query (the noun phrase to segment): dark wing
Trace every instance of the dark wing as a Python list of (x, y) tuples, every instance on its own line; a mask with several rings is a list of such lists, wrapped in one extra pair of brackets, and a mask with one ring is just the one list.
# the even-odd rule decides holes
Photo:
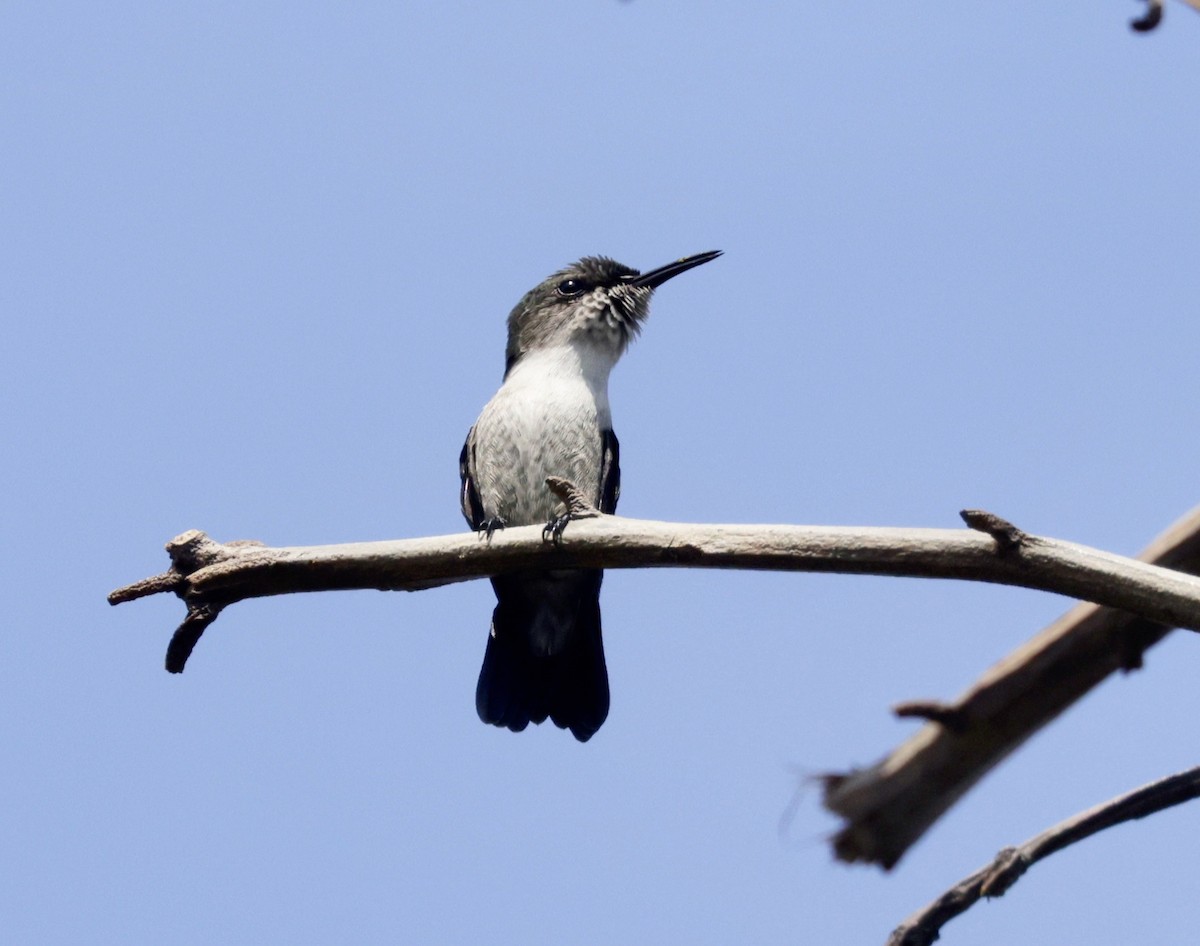
[(486, 518), (483, 509), (480, 497), (474, 482), (472, 471), (474, 466), (473, 427), (464, 444), (459, 460), (461, 485), (460, 494), (460, 503), (463, 514), (472, 529), (478, 531)]
[(602, 432), (602, 449), (599, 508), (602, 513), (615, 514), (620, 491), (619, 443), (615, 434), (611, 429)]

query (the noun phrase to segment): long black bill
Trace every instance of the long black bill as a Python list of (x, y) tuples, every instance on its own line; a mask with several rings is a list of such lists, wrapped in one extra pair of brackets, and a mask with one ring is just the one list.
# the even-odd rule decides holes
[(722, 255), (722, 251), (717, 250), (702, 253), (686, 257), (637, 276), (630, 280), (631, 285), (642, 287), (656, 288), (668, 280), (688, 270), (713, 260)]

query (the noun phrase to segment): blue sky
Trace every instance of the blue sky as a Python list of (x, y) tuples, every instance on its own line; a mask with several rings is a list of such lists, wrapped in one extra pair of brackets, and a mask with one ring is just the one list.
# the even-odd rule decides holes
[[(833, 864), (824, 841), (835, 826), (809, 788), (785, 831), (779, 825), (800, 776), (870, 763), (913, 729), (887, 713), (899, 699), (951, 696), (1070, 604), (1035, 592), (917, 580), (677, 571), (610, 572), (602, 599), (614, 709), (587, 746), (547, 726), (515, 736), (478, 723), (472, 699), (492, 602), (485, 582), (414, 594), (348, 593), (248, 601), (224, 613), (179, 678), (161, 669), (180, 603), (162, 598), (110, 609), (106, 592), (165, 566), (162, 543), (187, 528), (284, 545), (457, 532), (457, 455), (466, 431), (502, 375), (505, 315), (526, 289), (579, 255), (602, 253), (643, 269), (707, 248), (727, 255), (660, 290), (644, 335), (614, 372), (610, 394), (622, 446), (623, 514), (669, 520), (955, 526), (960, 507), (986, 507), (1032, 530), (1131, 554), (1197, 501), (1200, 201), (1195, 83), (1200, 19), (1177, 3), (1154, 35), (1129, 33), (1135, 3), (958, 5), (549, 2), (437, 4), (8, 3), (0, 14), (0, 274), (5, 624), (0, 653), (0, 926), (10, 943), (330, 943), (882, 942), (895, 923), (1003, 847), (1104, 798), (1197, 762), (1189, 721), (1200, 715), (1198, 641), (1180, 632), (1150, 653), (1146, 671), (1106, 683), (975, 789), (891, 874)], [(946, 929), (954, 944), (1180, 942), (1200, 919), (1193, 887), (1199, 807), (1117, 830), (1039, 865), (1013, 892)]]

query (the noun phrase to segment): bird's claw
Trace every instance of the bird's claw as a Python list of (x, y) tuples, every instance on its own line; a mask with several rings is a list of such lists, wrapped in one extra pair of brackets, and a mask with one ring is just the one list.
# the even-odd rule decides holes
[(562, 536), (567, 524), (571, 521), (573, 517), (569, 511), (564, 513), (551, 519), (543, 529), (542, 537), (544, 542), (553, 542), (556, 546), (561, 544)]
[(485, 533), (486, 539), (490, 541), (495, 531), (504, 529), (507, 525), (507, 521), (503, 518), (499, 516), (494, 516), (486, 518), (481, 524), (478, 531)]

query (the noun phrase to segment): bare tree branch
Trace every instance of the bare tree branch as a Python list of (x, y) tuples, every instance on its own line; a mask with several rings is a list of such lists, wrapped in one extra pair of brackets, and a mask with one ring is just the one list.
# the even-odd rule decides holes
[(999, 852), (993, 862), (964, 879), (921, 910), (906, 919), (889, 937), (887, 946), (928, 946), (938, 939), (941, 928), (952, 919), (963, 913), (981, 899), (1001, 896), (1037, 861), (1108, 828), (1158, 812), (1200, 796), (1200, 766), (1142, 787), (1076, 815), (1038, 835), (1016, 848), (1006, 848)]
[[(1164, 16), (1164, 0), (1145, 0), (1146, 8), (1142, 14), (1131, 21), (1130, 25), (1133, 30), (1139, 32), (1150, 32), (1159, 26)], [(1200, 13), (1200, 0), (1181, 0), (1194, 10)]]
[(1148, 32), (1154, 30), (1160, 25), (1164, 12), (1164, 0), (1146, 0), (1146, 9), (1141, 15), (1130, 21), (1130, 25), (1133, 30), (1139, 32)]
[[(170, 572), (114, 591), (108, 598), (112, 604), (172, 590), (188, 605), (189, 615), (177, 635), (169, 668), (178, 673), (199, 636), (223, 608), (242, 599), (297, 592), (351, 589), (414, 590), (526, 568), (571, 567), (690, 567), (871, 574), (965, 579), (1010, 584), (1059, 593), (1133, 611), (1150, 619), (1200, 630), (1200, 579), (1064, 541), (1028, 535), (988, 514), (973, 512), (969, 516), (1020, 536), (1020, 542), (976, 531), (761, 525), (694, 525), (603, 516), (572, 522), (561, 543), (546, 542), (541, 527), (509, 528), (487, 540), (475, 532), (439, 537), (326, 546), (272, 548), (253, 542), (217, 543), (197, 530), (181, 535), (166, 546), (173, 564)], [(555, 484), (567, 496), (570, 484)]]
[[(880, 762), (864, 770), (826, 777), (824, 804), (846, 821), (833, 840), (835, 854), (845, 861), (868, 861), (890, 869), (925, 831), (977, 781), (1034, 733), (1113, 672), (1140, 668), (1143, 653), (1166, 635), (1175, 622), (1088, 605), (1076, 607), (987, 672), (971, 689), (954, 702), (912, 701), (897, 707), (898, 714), (932, 720)], [(1141, 556), (1142, 560), (1185, 572), (1200, 573), (1200, 506), (1163, 533)], [(1028, 553), (1023, 542), (1019, 547), (1022, 559)]]

